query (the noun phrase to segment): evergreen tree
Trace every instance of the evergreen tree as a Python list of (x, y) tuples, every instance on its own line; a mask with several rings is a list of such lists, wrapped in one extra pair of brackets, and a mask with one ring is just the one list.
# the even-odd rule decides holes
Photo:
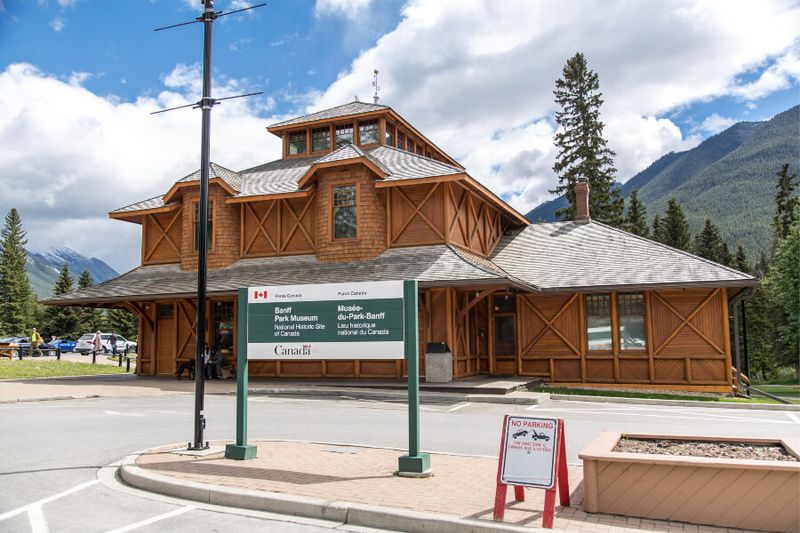
[[(102, 330), (104, 316), (98, 309), (88, 308), (80, 308), (77, 313), (78, 325), (79, 330), (84, 334)], [(85, 289), (95, 285), (91, 276), (88, 270), (84, 270), (81, 274), (78, 280), (78, 289)]]
[(798, 184), (796, 183), (797, 173), (789, 173), (789, 165), (787, 162), (777, 174), (779, 178), (775, 200), (776, 204), (776, 211), (773, 221), (773, 225), (775, 246), (788, 235), (791, 226), (797, 216), (795, 212), (795, 206), (799, 205), (797, 196), (794, 194)]
[(733, 266), (734, 259), (731, 253), (727, 243), (723, 242), (721, 247), (720, 258), (720, 263), (724, 265), (729, 267)]
[(124, 337), (129, 340), (136, 340), (137, 336), (138, 324), (136, 317), (133, 313), (126, 309), (115, 308), (110, 310), (106, 313), (104, 331), (114, 332)]
[(694, 253), (709, 260), (722, 263), (722, 242), (720, 237), (718, 228), (712, 222), (710, 218), (706, 218), (704, 228), (695, 238)]
[(777, 249), (764, 284), (768, 293), (777, 306), (783, 311), (786, 321), (778, 325), (778, 333), (782, 342), (786, 349), (779, 353), (777, 363), (783, 365), (791, 365), (795, 370), (798, 380), (800, 380), (800, 267), (800, 219), (800, 207), (796, 209), (797, 217), (790, 227), (786, 236), (780, 243)]
[(681, 206), (675, 197), (671, 197), (668, 203), (666, 214), (662, 224), (661, 237), (660, 241), (669, 246), (679, 249), (688, 251), (691, 245), (690, 229)]
[(559, 185), (551, 192), (557, 194), (565, 194), (570, 204), (568, 208), (560, 209), (556, 214), (563, 219), (573, 219), (575, 215), (575, 199), (574, 186), (579, 176), (588, 179), (590, 190), (590, 215), (596, 219), (615, 225), (620, 225), (622, 215), (619, 191), (614, 185), (615, 170), (613, 161), (614, 153), (607, 145), (607, 141), (603, 136), (604, 123), (600, 119), (600, 108), (603, 102), (597, 74), (588, 68), (585, 56), (579, 52), (568, 60), (562, 71), (562, 77), (556, 81), (555, 100), (562, 110), (556, 112), (556, 120), (560, 127), (554, 138), (558, 153), (553, 169), (559, 179)]
[(656, 214), (653, 220), (652, 235), (652, 239), (658, 242), (664, 242), (663, 226), (663, 222), (662, 222), (659, 214)]
[(28, 329), (32, 326), (32, 301), (35, 301), (25, 268), (27, 259), (24, 247), (27, 243), (26, 234), (22, 228), (21, 218), (16, 209), (12, 208), (6, 216), (4, 226), (0, 232), (0, 326), (4, 335), (21, 335), (29, 333)]
[[(76, 339), (84, 333), (78, 329), (78, 310), (72, 307), (63, 306), (47, 306), (44, 311), (41, 329), (45, 337), (49, 335), (55, 335), (56, 337), (70, 339)], [(60, 273), (60, 275), (54, 287), (54, 295), (61, 295), (71, 292), (74, 288), (74, 282), (69, 270), (68, 265), (65, 263)]]
[(743, 273), (752, 274), (753, 268), (748, 261), (744, 247), (740, 243), (737, 248), (737, 253), (734, 260), (733, 267)]
[(634, 234), (645, 237), (649, 237), (649, 229), (647, 225), (647, 221), (646, 208), (638, 198), (638, 190), (633, 190), (630, 194), (628, 201), (628, 205), (627, 212), (625, 216), (625, 230)]

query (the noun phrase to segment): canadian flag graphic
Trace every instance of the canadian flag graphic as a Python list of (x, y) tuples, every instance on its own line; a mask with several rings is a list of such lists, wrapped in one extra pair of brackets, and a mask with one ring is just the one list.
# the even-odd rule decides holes
[(268, 293), (268, 291), (260, 291), (256, 290), (255, 292), (254, 290), (254, 300), (265, 299), (267, 299)]

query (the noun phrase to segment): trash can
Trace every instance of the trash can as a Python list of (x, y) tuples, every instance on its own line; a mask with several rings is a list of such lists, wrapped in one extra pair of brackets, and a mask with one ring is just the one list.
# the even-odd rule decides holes
[(452, 354), (445, 343), (441, 342), (437, 343), (428, 343), (426, 347), (425, 360), (425, 366), (426, 374), (425, 381), (428, 383), (442, 383), (451, 382), (453, 377), (452, 358)]

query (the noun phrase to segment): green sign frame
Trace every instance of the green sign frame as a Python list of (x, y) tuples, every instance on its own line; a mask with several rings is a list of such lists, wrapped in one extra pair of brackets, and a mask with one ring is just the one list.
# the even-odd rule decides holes
[[(408, 453), (398, 458), (398, 474), (411, 476), (428, 475), (431, 470), (430, 455), (420, 452), (419, 368), (418, 319), (418, 282), (414, 280), (403, 280), (402, 321), (396, 307), (389, 306), (388, 316), (380, 318), (387, 321), (387, 326), (379, 330), (387, 345), (401, 340), (408, 371)], [(257, 320), (249, 317), (249, 288), (240, 288), (238, 292), (237, 384), (236, 405), (236, 442), (226, 446), (225, 458), (239, 460), (255, 459), (257, 454), (256, 446), (248, 444), (248, 366), (249, 320)], [(340, 342), (352, 342), (355, 337), (366, 345), (373, 346), (369, 339), (357, 333), (353, 335), (344, 335)], [(314, 340), (321, 340), (327, 343), (334, 343), (338, 340), (328, 332), (324, 336), (317, 335)], [(312, 314), (315, 308), (301, 303), (297, 308)], [(372, 308), (369, 302), (358, 303), (367, 313)], [(271, 341), (261, 334), (260, 341)], [(264, 318), (259, 324), (263, 327), (268, 319)], [(290, 340), (302, 342), (302, 337)], [(402, 336), (399, 336), (398, 329), (402, 329)]]

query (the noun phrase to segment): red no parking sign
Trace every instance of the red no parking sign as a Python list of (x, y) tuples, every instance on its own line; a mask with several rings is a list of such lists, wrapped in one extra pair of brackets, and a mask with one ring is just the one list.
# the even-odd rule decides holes
[(563, 419), (556, 419), (506, 415), (504, 418), (497, 477), (497, 483), (493, 516), (495, 520), (503, 520), (508, 485), (514, 486), (516, 501), (524, 501), (524, 487), (545, 489), (545, 505), (542, 527), (552, 528), (555, 509), (555, 493), (558, 486), (561, 506), (569, 506), (569, 493)]

